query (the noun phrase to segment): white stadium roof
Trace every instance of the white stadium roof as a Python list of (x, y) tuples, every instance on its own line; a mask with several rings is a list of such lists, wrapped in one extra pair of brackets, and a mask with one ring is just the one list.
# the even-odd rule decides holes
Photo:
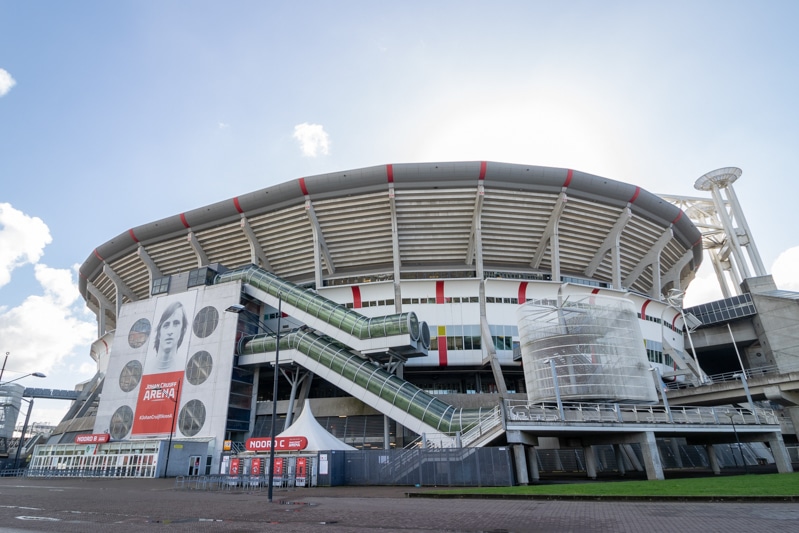
[[(614, 285), (614, 271), (623, 287), (649, 294), (659, 282), (661, 288), (684, 287), (691, 280), (702, 259), (701, 233), (679, 208), (640, 187), (569, 169), (476, 161), (385, 165), (296, 179), (133, 228), (97, 247), (81, 266), (80, 289), (89, 306), (97, 313), (101, 302), (111, 315), (121, 302), (148, 298), (152, 279), (188, 271), (212, 263), (231, 268), (254, 263), (296, 284), (321, 283), (336, 279), (412, 277), (414, 272), (463, 273), (457, 277), (478, 277), (487, 272), (551, 273), (559, 270), (561, 276), (582, 277)], [(609, 248), (619, 242), (619, 269), (615, 270)], [(553, 233), (557, 233), (557, 254), (553, 254)]]

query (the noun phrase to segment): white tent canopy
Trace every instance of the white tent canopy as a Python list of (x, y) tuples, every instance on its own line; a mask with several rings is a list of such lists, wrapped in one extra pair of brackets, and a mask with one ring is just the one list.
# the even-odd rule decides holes
[(315, 418), (311, 410), (309, 400), (306, 399), (301, 414), (291, 426), (277, 436), (276, 438), (285, 437), (294, 437), (301, 436), (306, 438), (308, 442), (307, 447), (302, 451), (348, 450), (355, 450), (355, 448), (346, 444), (335, 437), (320, 425)]

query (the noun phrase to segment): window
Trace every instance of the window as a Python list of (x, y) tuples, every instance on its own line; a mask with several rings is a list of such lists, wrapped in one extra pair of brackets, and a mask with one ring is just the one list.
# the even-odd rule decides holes
[(151, 295), (165, 294), (168, 293), (170, 284), (170, 276), (158, 278), (153, 281)]

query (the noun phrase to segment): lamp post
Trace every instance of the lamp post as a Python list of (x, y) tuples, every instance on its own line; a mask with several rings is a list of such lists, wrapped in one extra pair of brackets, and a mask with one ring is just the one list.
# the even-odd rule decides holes
[(40, 372), (32, 372), (34, 373), (29, 373), (8, 381), (6, 382), (0, 383), (0, 386), (9, 384), (16, 381), (23, 379), (30, 376), (41, 378), (45, 378), (47, 376), (46, 375)]
[(19, 468), (20, 455), (22, 447), (25, 442), (25, 434), (26, 436), (29, 421), (33, 405), (33, 397), (29, 400), (22, 398), (20, 398), (24, 401), (28, 402), (29, 404), (22, 430), (17, 447), (15, 455), (14, 464), (14, 468), (17, 469)]
[(170, 456), (172, 445), (172, 441), (175, 430), (177, 407), (179, 402), (180, 394), (180, 389), (182, 378), (177, 381), (177, 384), (175, 398), (169, 398), (174, 402), (173, 409), (173, 415), (171, 423), (170, 431), (168, 439), (168, 447), (165, 461), (164, 476), (165, 478), (168, 477), (168, 468)]
[[(741, 457), (744, 468), (746, 474), (748, 474), (748, 469), (745, 458), (744, 458), (741, 445), (734, 422), (735, 412), (731, 411), (726, 411), (724, 414), (730, 419), (735, 437), (739, 453)], [(737, 460), (733, 451), (733, 457), (736, 468), (738, 465)]]
[(554, 390), (560, 418), (561, 420), (565, 420), (564, 409), (561, 397), (556, 367), (556, 363), (553, 358), (549, 358), (542, 361), (543, 364), (549, 364), (551, 371), (554, 386)]
[(662, 375), (658, 367), (654, 366), (650, 367), (650, 371), (654, 372), (655, 382), (656, 380), (656, 386), (660, 393), (664, 406), (666, 412), (670, 423), (674, 423), (673, 417), (668, 401), (664, 381), (663, 383)]
[[(269, 465), (268, 486), (268, 502), (273, 502), (273, 488), (275, 457), (275, 445), (277, 414), (277, 399), (279, 380), (279, 363), (280, 335), (282, 311), (282, 293), (278, 293), (277, 331), (274, 332), (276, 339), (272, 403), (272, 410)], [(240, 314), (246, 311), (245, 307), (239, 304), (227, 307), (226, 311)], [(268, 331), (272, 330), (259, 319), (256, 319), (259, 325)]]

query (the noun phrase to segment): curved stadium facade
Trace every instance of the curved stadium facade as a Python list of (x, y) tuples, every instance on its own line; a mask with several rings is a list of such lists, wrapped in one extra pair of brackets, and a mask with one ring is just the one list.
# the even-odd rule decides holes
[[(99, 323), (92, 355), (98, 363), (98, 375), (83, 386), (81, 407), (74, 407), (58, 429), (64, 443), (83, 433), (108, 434), (116, 441), (167, 438), (203, 440), (216, 470), (224, 443), (270, 434), (275, 336), (251, 337), (268, 327), (281, 332), (278, 416), (288, 424), (305, 399), (311, 399), (317, 419), (335, 436), (358, 448), (401, 446), (421, 434), (465, 432), (470, 424), (508, 399), (554, 399), (548, 364), (571, 373), (575, 396), (611, 401), (657, 401), (654, 382), (642, 368), (657, 364), (667, 380), (690, 369), (690, 358), (683, 357), (683, 324), (679, 310), (664, 299), (671, 290), (684, 291), (702, 261), (701, 233), (679, 208), (640, 187), (573, 170), (489, 162), (386, 165), (297, 179), (133, 228), (98, 246), (80, 267), (80, 291)], [(178, 352), (182, 364), (167, 373), (151, 369), (159, 319), (176, 301), (185, 311), (188, 328)], [(572, 315), (584, 334), (567, 342), (553, 334), (542, 340), (535, 322)], [(474, 446), (507, 442), (502, 430), (467, 443)], [(623, 342), (609, 339), (610, 324), (632, 334)], [(610, 383), (594, 386), (610, 365), (616, 370)], [(225, 311), (238, 304), (247, 311), (237, 315)]]

